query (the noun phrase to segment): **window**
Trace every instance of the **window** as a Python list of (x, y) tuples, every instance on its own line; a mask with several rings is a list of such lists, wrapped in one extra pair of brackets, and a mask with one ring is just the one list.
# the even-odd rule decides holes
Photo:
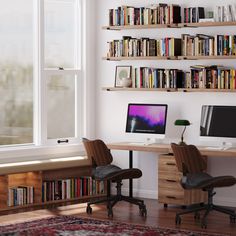
[(7, 0), (2, 2), (0, 12), (0, 92), (1, 96), (0, 103), (0, 145), (20, 144), (33, 142), (33, 90), (34, 78), (33, 73), (34, 69), (33, 56), (33, 15), (33, 0)]
[(80, 28), (80, 24), (78, 14), (78, 1), (74, 0), (62, 0), (58, 1), (52, 0), (44, 0), (44, 13), (45, 17), (44, 26), (44, 68), (46, 83), (46, 102), (44, 106), (46, 115), (47, 125), (45, 128), (46, 132), (44, 139), (48, 143), (53, 143), (63, 141), (68, 141), (72, 142), (78, 136), (78, 132), (76, 121), (80, 118), (78, 117), (81, 112), (78, 108), (81, 107), (79, 97), (77, 96), (79, 87), (80, 74), (79, 65), (79, 56), (78, 37)]
[(80, 65), (81, 59), (80, 47), (81, 23), (82, 16), (81, 13), (80, 0), (1, 0), (2, 6), (5, 6), (0, 9), (0, 93), (2, 95), (0, 101), (0, 146), (22, 144), (20, 145), (31, 144), (42, 145), (46, 144), (71, 143), (76, 142), (81, 135), (82, 109), (82, 81)]

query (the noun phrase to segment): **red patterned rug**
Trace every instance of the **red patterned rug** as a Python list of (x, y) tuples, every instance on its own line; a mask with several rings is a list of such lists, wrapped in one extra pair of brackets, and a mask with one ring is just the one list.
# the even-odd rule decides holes
[(72, 216), (59, 216), (50, 218), (38, 220), (17, 224), (8, 225), (4, 226), (0, 226), (0, 235), (9, 236), (72, 236), (223, 236), (219, 234), (214, 234), (198, 232), (192, 232), (185, 230), (172, 229), (129, 224), (112, 221), (90, 219), (84, 218), (80, 218)]

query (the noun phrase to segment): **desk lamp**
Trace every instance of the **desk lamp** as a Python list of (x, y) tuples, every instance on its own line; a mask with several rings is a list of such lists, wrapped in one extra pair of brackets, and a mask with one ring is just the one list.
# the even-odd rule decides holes
[(183, 136), (186, 129), (187, 128), (185, 127), (190, 125), (190, 122), (187, 120), (185, 120), (177, 119), (174, 124), (177, 126), (184, 126), (183, 133), (182, 131), (181, 137), (181, 141), (178, 143), (181, 145), (185, 145), (186, 144), (183, 140)]

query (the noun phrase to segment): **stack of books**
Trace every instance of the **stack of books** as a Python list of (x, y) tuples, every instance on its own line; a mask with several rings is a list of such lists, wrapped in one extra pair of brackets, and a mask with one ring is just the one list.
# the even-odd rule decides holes
[(109, 46), (109, 51), (107, 55), (109, 57), (136, 57), (141, 56), (145, 57), (146, 56), (176, 56), (181, 55), (181, 39), (177, 38), (166, 38), (160, 39), (140, 38), (140, 39), (129, 37), (131, 36), (123, 36), (123, 40), (114, 40), (110, 42), (108, 42)]
[(13, 186), (15, 187), (10, 187), (8, 190), (8, 206), (16, 206), (29, 204), (33, 204), (34, 200), (34, 187), (32, 186)]
[(116, 9), (110, 9), (109, 12), (109, 25), (112, 26), (136, 25), (140, 25), (163, 24), (167, 24), (180, 23), (181, 21), (181, 8), (179, 5), (175, 5), (161, 4), (162, 3), (158, 4), (160, 5), (154, 4), (149, 7), (143, 7), (123, 6), (119, 7)]
[(44, 202), (57, 200), (68, 199), (78, 198), (78, 197), (95, 195), (104, 193), (104, 182), (102, 181), (96, 181), (89, 177), (86, 176), (84, 177), (69, 179), (62, 180), (48, 181), (43, 182), (42, 189), (42, 201)]

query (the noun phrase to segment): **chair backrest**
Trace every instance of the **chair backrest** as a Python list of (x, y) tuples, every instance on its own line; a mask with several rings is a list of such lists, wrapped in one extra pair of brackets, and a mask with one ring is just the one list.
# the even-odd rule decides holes
[(173, 152), (177, 165), (178, 170), (183, 173), (198, 173), (203, 171), (206, 170), (207, 166), (206, 157), (201, 155), (200, 151), (198, 150), (196, 146), (192, 145), (180, 145), (173, 143), (171, 145)]
[(110, 152), (105, 143), (101, 140), (89, 140), (85, 138), (83, 138), (83, 142), (88, 158), (90, 158), (95, 166), (102, 166), (109, 165), (113, 160), (113, 158)]

